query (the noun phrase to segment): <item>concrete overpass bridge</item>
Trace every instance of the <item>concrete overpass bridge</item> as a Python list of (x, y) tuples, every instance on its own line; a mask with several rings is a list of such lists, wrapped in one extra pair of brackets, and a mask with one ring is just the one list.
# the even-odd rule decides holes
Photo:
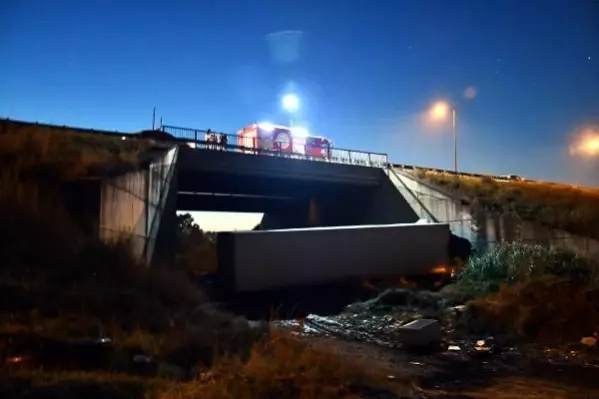
[(134, 253), (149, 262), (169, 257), (174, 247), (177, 210), (208, 211), (264, 212), (262, 228), (271, 230), (315, 226), (384, 225), (403, 223), (412, 224), (423, 218), (438, 221), (390, 164), (386, 154), (373, 153), (334, 148), (327, 159), (315, 159), (300, 153), (283, 154), (271, 151), (248, 149), (236, 142), (236, 136), (228, 135), (227, 145), (215, 144), (206, 138), (212, 132), (163, 125), (160, 131), (146, 131), (139, 134), (111, 132), (8, 121), (2, 126), (2, 131), (11, 131), (17, 125), (75, 133), (108, 135), (122, 140), (141, 139), (153, 140), (163, 150), (142, 168), (114, 177), (104, 179), (92, 189), (85, 188), (87, 201), (71, 201), (80, 205), (78, 213), (96, 217), (100, 237), (106, 240), (118, 239), (124, 235), (134, 237)]
[(418, 216), (403, 197), (393, 186), (382, 168), (301, 160), (267, 156), (254, 156), (232, 152), (199, 150), (181, 146), (178, 154), (177, 209), (191, 211), (210, 211), (261, 212), (265, 214), (261, 227), (267, 229), (295, 228), (313, 226), (332, 226), (370, 224), (411, 223), (418, 220)]
[[(224, 211), (265, 213), (260, 227), (267, 230), (322, 226), (377, 225), (403, 223), (414, 223), (423, 218), (436, 221), (434, 215), (427, 210), (389, 165), (387, 155), (334, 148), (329, 159), (311, 159), (302, 154), (283, 154), (264, 151), (248, 153), (247, 148), (237, 145), (235, 136), (229, 136), (227, 145), (217, 145), (205, 139), (206, 131), (163, 126), (161, 132), (169, 134), (164, 139), (175, 144), (164, 157), (151, 164), (148, 171), (149, 201), (139, 204), (140, 209), (146, 206), (152, 209), (144, 212), (147, 226), (146, 233), (148, 244), (144, 256), (148, 259), (168, 253), (173, 243), (176, 211)], [(102, 224), (106, 231), (122, 231), (122, 213), (103, 212)], [(115, 208), (131, 202), (130, 194), (120, 192), (128, 198), (120, 198), (116, 188), (110, 195)], [(138, 171), (119, 177), (122, 185), (129, 186), (146, 172)]]

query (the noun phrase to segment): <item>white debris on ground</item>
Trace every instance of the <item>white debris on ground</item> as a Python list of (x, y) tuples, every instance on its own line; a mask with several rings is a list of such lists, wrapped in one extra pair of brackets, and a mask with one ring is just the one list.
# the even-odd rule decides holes
[[(323, 316), (311, 314), (300, 320), (271, 321), (271, 327), (291, 330), (297, 335), (335, 338), (358, 343), (368, 343), (387, 348), (404, 349), (419, 347), (432, 349), (438, 353), (462, 357), (494, 356), (499, 358), (527, 356), (551, 358), (555, 361), (559, 359), (584, 363), (589, 367), (594, 365), (583, 359), (584, 351), (578, 349), (573, 351), (551, 351), (551, 357), (545, 349), (533, 344), (510, 345), (501, 337), (468, 335), (454, 330), (454, 323), (465, 310), (465, 305), (453, 303), (438, 293), (405, 289), (391, 289), (370, 300), (350, 305), (340, 314), (329, 316)], [(597, 347), (597, 337), (587, 336), (578, 343), (579, 347)]]
[(441, 327), (438, 321), (433, 319), (419, 319), (401, 326), (397, 329), (399, 342), (405, 346), (414, 347), (432, 347), (441, 345), (442, 333)]

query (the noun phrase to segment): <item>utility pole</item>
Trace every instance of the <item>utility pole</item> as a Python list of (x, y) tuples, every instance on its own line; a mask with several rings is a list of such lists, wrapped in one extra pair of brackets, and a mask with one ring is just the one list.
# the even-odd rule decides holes
[(156, 107), (153, 107), (152, 122), (152, 130), (155, 130), (155, 123), (156, 111)]
[(454, 170), (456, 174), (457, 177), (458, 175), (458, 160), (457, 139), (457, 130), (456, 111), (455, 106), (453, 106), (452, 109), (452, 122), (453, 130), (454, 152)]

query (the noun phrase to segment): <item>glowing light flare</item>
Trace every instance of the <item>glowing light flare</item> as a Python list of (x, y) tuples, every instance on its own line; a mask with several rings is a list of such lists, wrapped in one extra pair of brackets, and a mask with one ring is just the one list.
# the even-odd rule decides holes
[(470, 86), (466, 88), (464, 92), (464, 98), (470, 100), (474, 99), (475, 98), (477, 94), (477, 90), (475, 87), (471, 86)]
[(268, 133), (273, 132), (275, 127), (274, 126), (272, 123), (268, 122), (262, 122), (258, 124), (258, 127)]
[(301, 138), (305, 138), (309, 136), (309, 131), (306, 129), (302, 127), (291, 127), (291, 131), (294, 136), (294, 137)]
[(436, 102), (432, 107), (430, 111), (430, 115), (433, 120), (446, 120), (450, 112), (450, 107), (448, 103), (444, 102)]
[(287, 94), (283, 96), (282, 101), (282, 107), (287, 111), (293, 113), (297, 111), (298, 110), (300, 105), (300, 101), (297, 95), (293, 94)]
[(570, 155), (574, 156), (589, 157), (599, 157), (599, 126), (595, 126), (593, 127), (587, 127), (583, 128), (577, 136), (578, 136), (573, 144), (569, 146), (569, 151)]

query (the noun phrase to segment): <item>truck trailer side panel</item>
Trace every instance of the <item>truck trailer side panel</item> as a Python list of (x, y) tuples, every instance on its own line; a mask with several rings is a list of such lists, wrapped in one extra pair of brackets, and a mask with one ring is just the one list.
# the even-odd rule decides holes
[(259, 291), (297, 285), (306, 285), (340, 281), (353, 278), (369, 278), (426, 274), (436, 267), (448, 265), (448, 244), (450, 233), (448, 224), (392, 224), (372, 226), (356, 226), (260, 231), (220, 233), (218, 239), (219, 277), (229, 288), (237, 292)]

